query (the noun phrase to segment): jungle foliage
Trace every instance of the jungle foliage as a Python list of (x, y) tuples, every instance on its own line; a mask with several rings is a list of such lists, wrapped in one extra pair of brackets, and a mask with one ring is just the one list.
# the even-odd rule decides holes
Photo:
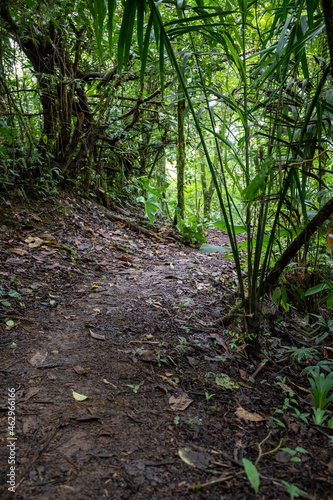
[[(0, 50), (1, 126), (1, 186), (26, 194), (31, 186), (49, 194), (62, 185), (73, 184), (84, 196), (97, 196), (105, 205), (122, 194), (134, 198), (140, 194), (151, 223), (158, 210), (166, 213), (190, 239), (204, 241), (197, 225), (209, 222), (229, 234), (231, 252), (236, 265), (240, 304), (246, 314), (248, 332), (255, 331), (260, 317), (261, 298), (272, 291), (274, 303), (288, 310), (290, 293), (305, 311), (313, 312), (313, 296), (318, 297), (316, 311), (329, 316), (333, 305), (331, 252), (333, 231), (330, 217), (333, 212), (331, 155), (333, 102), (332, 72), (333, 30), (332, 0), (317, 1), (305, 0), (259, 2), (243, 0), (154, 2), (138, 0), (125, 0), (122, 5), (110, 0), (47, 2), (1, 1), (0, 14), (2, 37)], [(286, 270), (294, 278), (286, 283), (277, 281)], [(203, 251), (227, 251), (222, 248), (202, 246)], [(178, 183), (172, 176), (172, 165), (177, 165)], [(244, 234), (247, 241), (239, 243), (238, 234)]]

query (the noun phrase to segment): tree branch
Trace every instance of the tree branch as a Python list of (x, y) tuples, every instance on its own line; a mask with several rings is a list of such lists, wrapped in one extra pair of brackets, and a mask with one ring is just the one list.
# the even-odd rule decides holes
[(318, 213), (288, 247), (283, 253), (267, 276), (263, 283), (263, 292), (267, 291), (273, 287), (277, 282), (284, 268), (286, 267), (303, 245), (309, 241), (311, 237), (318, 229), (329, 217), (333, 212), (333, 197), (318, 211)]

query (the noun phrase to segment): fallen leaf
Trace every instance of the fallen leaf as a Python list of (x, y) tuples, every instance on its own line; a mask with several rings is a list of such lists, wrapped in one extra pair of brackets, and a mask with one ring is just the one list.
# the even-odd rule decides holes
[(77, 366), (73, 366), (74, 371), (78, 374), (80, 375), (84, 375), (86, 374), (86, 370), (82, 367), (79, 365), (75, 365)]
[(100, 313), (101, 312), (100, 309), (96, 308), (93, 308), (93, 311)]
[(12, 247), (11, 252), (21, 256), (29, 253), (28, 251), (20, 248), (13, 248)]
[(249, 412), (240, 406), (239, 406), (236, 411), (235, 413), (238, 417), (248, 421), (258, 422), (263, 421), (266, 419), (258, 414), (253, 412)]
[(191, 449), (187, 448), (183, 448), (178, 451), (178, 453), (181, 459), (187, 464), (191, 466), (195, 467), (199, 469), (206, 469), (209, 465), (209, 461), (205, 456), (203, 453), (192, 451)]
[(75, 392), (76, 391), (72, 390), (73, 396), (75, 400), (79, 401), (83, 401), (87, 399), (88, 399), (88, 397)]
[(132, 259), (125, 257), (116, 257), (116, 259), (126, 262), (133, 262), (133, 259)]
[(242, 380), (247, 381), (249, 380), (249, 376), (248, 374), (245, 370), (241, 369), (239, 369), (240, 377), (241, 375)]
[(40, 388), (36, 387), (32, 387), (30, 388), (29, 388), (27, 393), (21, 400), (22, 402), (26, 402), (27, 401), (37, 394), (40, 390)]
[(44, 351), (46, 352), (37, 352), (29, 361), (29, 363), (33, 366), (37, 366), (35, 367), (41, 366), (47, 357), (48, 356), (48, 352)]
[(228, 375), (223, 373), (221, 373), (220, 376), (216, 376), (215, 379), (215, 383), (220, 387), (224, 387), (222, 388), (233, 390), (231, 389), (237, 388), (238, 390), (239, 386), (236, 382), (232, 381)]
[(291, 459), (291, 455), (287, 452), (280, 450), (276, 453), (275, 458), (275, 460), (279, 462), (280, 463), (286, 463), (290, 461)]
[(93, 245), (90, 243), (81, 243), (83, 244), (78, 244), (77, 249), (78, 247), (78, 250), (82, 251), (87, 249), (91, 247)]
[(27, 244), (28, 243), (29, 248), (36, 248), (41, 246), (44, 242), (44, 240), (38, 237), (31, 237), (31, 236), (24, 240)]
[(177, 389), (178, 387), (178, 385), (172, 380), (171, 380), (168, 378), (162, 375), (159, 375), (159, 377), (161, 377), (165, 382), (167, 384)]
[(105, 336), (97, 333), (94, 333), (90, 328), (89, 330), (90, 336), (95, 339), (100, 340), (106, 340)]
[(198, 363), (198, 362), (195, 358), (188, 356), (187, 358), (188, 362), (192, 368), (196, 366)]
[(322, 352), (324, 359), (333, 359), (333, 349), (332, 347), (324, 346), (322, 348)]
[(228, 347), (227, 345), (223, 338), (217, 334), (211, 334), (210, 337), (214, 339), (218, 345), (222, 346), (228, 353), (229, 351)]
[(278, 384), (276, 385), (279, 385), (282, 389), (283, 391), (292, 394), (290, 395), (294, 395), (294, 391), (287, 385), (280, 381), (276, 383)]
[(183, 411), (194, 401), (189, 398), (187, 394), (183, 392), (179, 397), (171, 396), (169, 399), (169, 403), (171, 407), (172, 410), (177, 411)]
[(156, 361), (157, 357), (157, 352), (154, 350), (147, 350), (145, 351), (136, 353), (137, 356), (140, 360), (148, 362)]

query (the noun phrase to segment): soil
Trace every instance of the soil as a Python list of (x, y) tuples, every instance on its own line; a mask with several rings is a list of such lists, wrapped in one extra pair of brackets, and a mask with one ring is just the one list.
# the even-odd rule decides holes
[[(8, 203), (0, 206), (0, 322), (1, 334), (0, 383), (1, 389), (0, 412), (2, 435), (0, 457), (2, 498), (33, 499), (167, 499), (188, 498), (228, 500), (296, 498), (300, 488), (312, 499), (333, 499), (332, 431), (324, 426), (313, 426), (311, 414), (307, 423), (296, 417), (294, 407), (303, 413), (312, 413), (309, 382), (296, 369), (283, 347), (290, 342), (292, 325), (278, 326), (272, 310), (269, 333), (252, 347), (244, 343), (241, 317), (226, 327), (220, 320), (233, 304), (237, 283), (233, 262), (220, 254), (205, 254), (175, 240), (170, 229), (162, 228), (159, 233), (139, 234), (130, 230), (124, 222), (112, 222), (103, 210), (99, 210), (88, 203), (63, 196), (56, 204), (41, 202), (23, 207)], [(257, 497), (244, 471), (243, 458), (255, 463), (261, 477)], [(208, 243), (228, 245), (227, 237), (211, 230), (207, 237)], [(15, 395), (15, 425), (8, 408), (14, 408), (9, 396)], [(9, 479), (15, 479), (15, 495), (9, 491)], [(15, 453), (15, 469), (8, 463)], [(15, 450), (11, 454), (10, 443), (15, 443)], [(264, 353), (268, 342), (272, 350)]]

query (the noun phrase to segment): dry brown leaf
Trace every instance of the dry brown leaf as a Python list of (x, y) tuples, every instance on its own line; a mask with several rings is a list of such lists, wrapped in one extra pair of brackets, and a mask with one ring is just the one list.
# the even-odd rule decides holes
[(266, 419), (258, 414), (253, 412), (249, 412), (240, 406), (239, 406), (236, 411), (235, 413), (238, 417), (248, 421), (258, 422), (263, 421)]
[(90, 328), (89, 330), (90, 336), (95, 339), (100, 340), (106, 340), (105, 336), (97, 333), (94, 333)]
[(241, 369), (239, 369), (240, 377), (241, 375), (242, 380), (247, 381), (249, 380), (249, 376), (248, 374), (245, 370)]
[(44, 242), (44, 240), (38, 237), (34, 237), (30, 236), (28, 238), (24, 240), (27, 244), (28, 243), (29, 248), (36, 248), (41, 246)]
[(47, 357), (48, 356), (48, 352), (40, 352), (38, 351), (29, 361), (29, 363), (33, 366), (37, 366), (35, 367), (41, 366)]
[(29, 253), (27, 252), (29, 251), (19, 248), (15, 247), (17, 248), (13, 248), (12, 247), (11, 252), (21, 256)]
[(284, 391), (288, 393), (290, 393), (294, 394), (294, 392), (292, 388), (280, 381), (276, 383), (278, 384), (276, 385), (279, 385), (282, 389)]
[(29, 388), (27, 393), (21, 400), (22, 402), (26, 402), (38, 393), (40, 393), (39, 392), (41, 388), (36, 387), (32, 387), (30, 388)]
[(333, 234), (327, 234), (326, 241), (327, 241), (327, 245), (331, 248), (333, 248)]
[(157, 352), (154, 350), (144, 350), (146, 351), (136, 353), (137, 356), (140, 360), (148, 362), (156, 361), (157, 357)]
[(211, 334), (210, 337), (214, 339), (218, 345), (222, 346), (228, 353), (229, 351), (228, 347), (227, 345), (223, 338), (217, 334)]
[(171, 380), (168, 378), (162, 375), (159, 375), (159, 377), (161, 377), (165, 382), (167, 384), (177, 389), (178, 387), (177, 383), (176, 383), (172, 380)]
[(171, 407), (172, 410), (177, 411), (183, 411), (194, 401), (190, 399), (186, 393), (180, 393), (182, 394), (178, 397), (171, 396), (169, 399), (169, 403)]
[(333, 359), (333, 348), (331, 347), (326, 346), (322, 346), (322, 354), (325, 360), (326, 359)]
[(80, 375), (84, 375), (86, 374), (86, 370), (81, 366), (79, 365), (75, 365), (77, 366), (73, 366), (74, 371), (78, 374)]

